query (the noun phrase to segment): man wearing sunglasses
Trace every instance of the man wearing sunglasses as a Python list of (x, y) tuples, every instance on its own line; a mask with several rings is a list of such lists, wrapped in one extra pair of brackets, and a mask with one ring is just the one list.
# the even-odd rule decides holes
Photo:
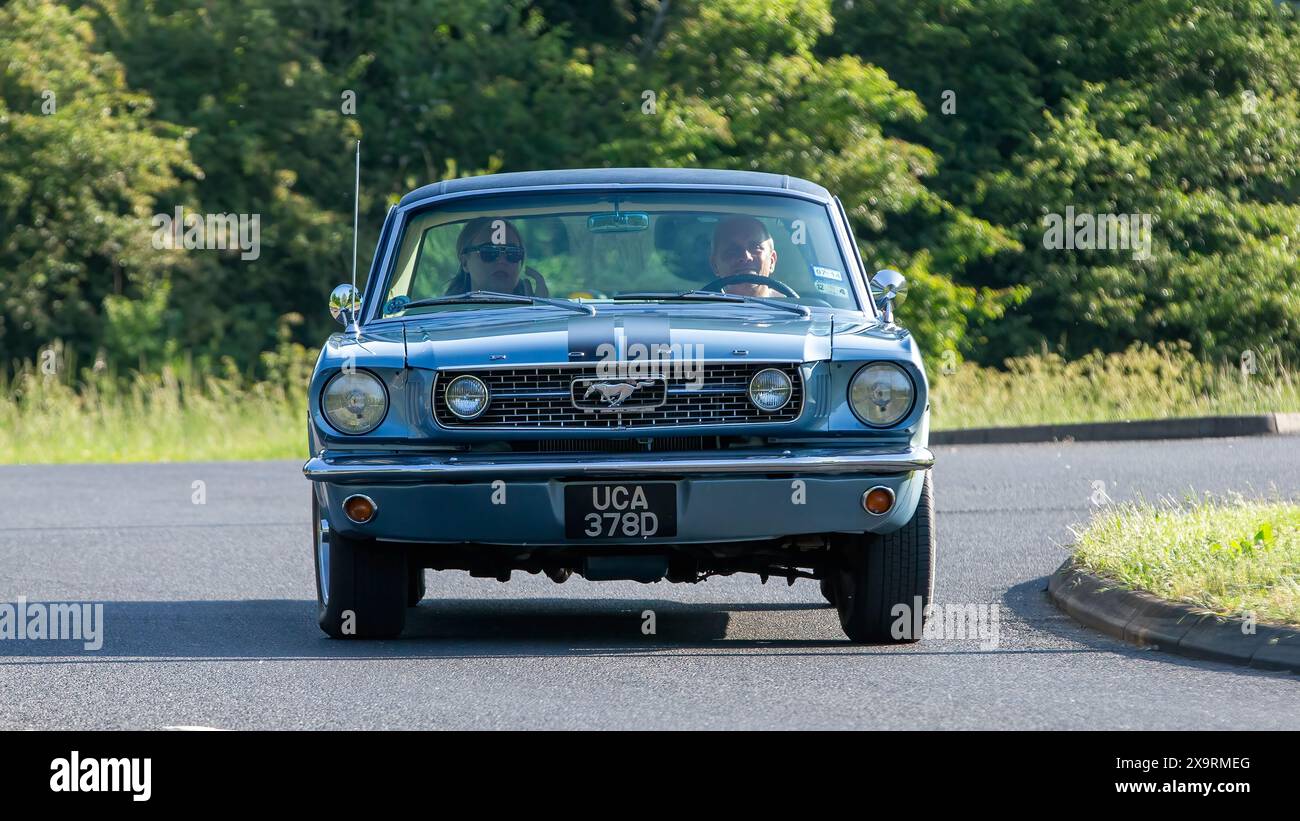
[(460, 269), (449, 285), (446, 294), (457, 294), (475, 290), (483, 290), (531, 296), (549, 297), (547, 285), (539, 272), (525, 265), (526, 251), (520, 234), (509, 221), (493, 217), (480, 217), (469, 221), (458, 235), (457, 250)]

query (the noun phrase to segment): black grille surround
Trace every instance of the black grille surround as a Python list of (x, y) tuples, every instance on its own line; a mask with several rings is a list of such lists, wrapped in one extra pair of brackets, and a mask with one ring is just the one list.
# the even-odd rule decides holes
[[(626, 399), (628, 409), (595, 411), (574, 406), (573, 380), (636, 381), (604, 377), (596, 364), (440, 370), (435, 379), (432, 395), (434, 419), (443, 428), (468, 430), (479, 429), (555, 430), (653, 428), (712, 425), (744, 425), (791, 422), (797, 419), (803, 410), (804, 386), (799, 363), (702, 364), (703, 381), (696, 389), (696, 380), (675, 374), (643, 380), (656, 382), (637, 389), (645, 395), (634, 393)], [(490, 393), (489, 407), (474, 420), (462, 420), (452, 414), (445, 404), (446, 385), (460, 375), (473, 375), (484, 381)], [(754, 374), (772, 367), (789, 375), (793, 386), (789, 402), (777, 412), (765, 412), (755, 407), (748, 398), (748, 385)], [(641, 402), (655, 407), (634, 407)]]

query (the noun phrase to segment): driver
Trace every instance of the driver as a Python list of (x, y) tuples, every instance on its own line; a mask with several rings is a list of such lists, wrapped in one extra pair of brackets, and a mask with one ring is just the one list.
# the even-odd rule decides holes
[[(469, 221), (458, 235), (456, 246), (460, 269), (450, 282), (445, 293), (449, 295), (481, 290), (545, 297), (549, 296), (549, 291), (541, 273), (524, 265), (526, 251), (518, 230), (508, 221), (493, 217), (479, 217)], [(505, 242), (497, 243), (492, 242), (494, 233)]]
[[(710, 264), (716, 278), (721, 278), (742, 275), (770, 277), (778, 260), (771, 235), (760, 220), (749, 216), (732, 216), (723, 220), (716, 226), (713, 237)], [(760, 283), (734, 283), (724, 287), (722, 292), (740, 295), (763, 297), (779, 297), (784, 295)]]

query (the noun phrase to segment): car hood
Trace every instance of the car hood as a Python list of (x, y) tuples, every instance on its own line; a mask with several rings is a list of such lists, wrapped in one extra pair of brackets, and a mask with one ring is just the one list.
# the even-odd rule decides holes
[[(626, 360), (668, 355), (707, 360), (724, 360), (806, 362), (831, 358), (831, 313), (814, 310), (807, 319), (782, 310), (753, 306), (712, 305), (708, 307), (674, 306), (604, 306), (596, 316), (585, 316), (560, 309), (543, 308), (479, 309), (431, 314), (405, 321), (407, 360), (410, 367), (429, 368), (594, 363), (609, 359)], [(654, 345), (669, 346), (656, 355)]]

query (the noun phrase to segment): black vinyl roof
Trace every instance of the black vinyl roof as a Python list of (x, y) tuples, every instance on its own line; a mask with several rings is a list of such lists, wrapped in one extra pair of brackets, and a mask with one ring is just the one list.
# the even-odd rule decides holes
[(566, 169), (507, 173), (466, 177), (429, 184), (408, 193), (400, 201), (401, 206), (444, 194), (490, 190), (577, 185), (651, 187), (662, 185), (690, 185), (743, 187), (788, 190), (809, 194), (826, 201), (832, 197), (824, 187), (796, 177), (759, 172), (709, 169), (661, 168), (599, 168), (595, 169)]

